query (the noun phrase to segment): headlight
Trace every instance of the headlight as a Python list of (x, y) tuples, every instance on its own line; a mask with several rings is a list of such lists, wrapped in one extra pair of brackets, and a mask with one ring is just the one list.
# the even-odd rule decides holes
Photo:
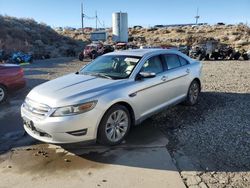
[(91, 101), (93, 102), (89, 102), (81, 104), (69, 106), (57, 108), (55, 111), (51, 116), (54, 117), (67, 116), (74, 115), (86, 112), (91, 110), (96, 106), (97, 102), (98, 101)]

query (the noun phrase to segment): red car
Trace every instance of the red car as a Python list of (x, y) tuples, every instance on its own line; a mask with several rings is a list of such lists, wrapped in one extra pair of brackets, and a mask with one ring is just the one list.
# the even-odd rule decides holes
[(8, 93), (22, 88), (25, 87), (26, 82), (25, 81), (23, 69), (20, 66), (12, 64), (0, 64), (0, 103), (4, 102), (7, 98)]

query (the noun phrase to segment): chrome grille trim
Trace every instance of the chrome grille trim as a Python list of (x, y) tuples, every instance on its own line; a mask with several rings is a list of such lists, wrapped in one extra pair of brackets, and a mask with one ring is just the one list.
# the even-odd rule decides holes
[(42, 118), (48, 115), (51, 110), (52, 109), (48, 106), (47, 105), (36, 102), (30, 99), (26, 98), (25, 102), (23, 104), (24, 109), (26, 110), (33, 115), (39, 118)]

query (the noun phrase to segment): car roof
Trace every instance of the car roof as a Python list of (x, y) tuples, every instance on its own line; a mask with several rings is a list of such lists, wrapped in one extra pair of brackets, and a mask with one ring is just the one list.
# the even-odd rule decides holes
[(104, 55), (118, 55), (135, 56), (142, 57), (146, 55), (156, 54), (161, 53), (168, 53), (166, 52), (170, 53), (172, 52), (176, 54), (179, 52), (176, 50), (166, 49), (162, 49), (158, 48), (160, 49), (137, 49), (129, 50), (117, 51), (106, 54)]

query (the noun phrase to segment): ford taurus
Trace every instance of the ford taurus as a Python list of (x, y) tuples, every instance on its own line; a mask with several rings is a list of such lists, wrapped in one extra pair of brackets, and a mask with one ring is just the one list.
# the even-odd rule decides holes
[(95, 140), (102, 144), (109, 145), (119, 144), (126, 136), (129, 132), (131, 126), (139, 124), (148, 117), (168, 107), (182, 102), (188, 105), (196, 105), (201, 88), (201, 64), (176, 50), (150, 49), (141, 49), (139, 50), (133, 50), (114, 52), (103, 55), (85, 66), (77, 72), (49, 81), (34, 88), (27, 96), (21, 108), (21, 114), (24, 121), (24, 127), (27, 133), (39, 140), (51, 143), (68, 143)]

